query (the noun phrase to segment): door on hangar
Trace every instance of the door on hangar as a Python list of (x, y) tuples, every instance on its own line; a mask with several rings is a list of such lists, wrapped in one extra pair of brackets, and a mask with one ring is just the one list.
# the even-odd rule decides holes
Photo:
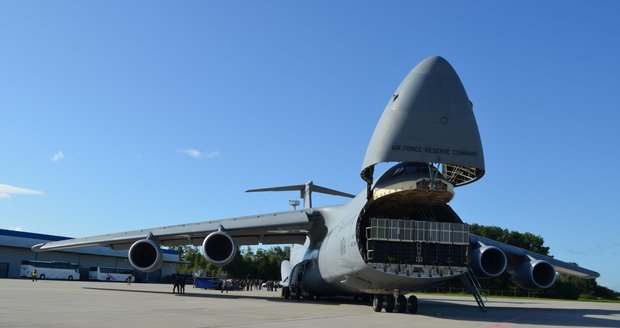
[(9, 263), (0, 263), (0, 278), (8, 278), (8, 275)]

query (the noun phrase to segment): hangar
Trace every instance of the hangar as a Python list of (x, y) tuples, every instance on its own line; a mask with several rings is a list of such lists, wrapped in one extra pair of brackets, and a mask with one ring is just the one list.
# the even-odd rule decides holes
[[(70, 239), (66, 237), (19, 231), (0, 229), (0, 278), (20, 278), (20, 268), (22, 260), (61, 261), (75, 263), (80, 266), (80, 280), (87, 280), (90, 267), (132, 268), (127, 259), (127, 250), (115, 250), (105, 247), (88, 247), (70, 250), (35, 253), (30, 249), (34, 244)], [(164, 261), (160, 269), (149, 273), (135, 272), (137, 281), (150, 282), (161, 282), (163, 278), (176, 272), (177, 266), (180, 262), (178, 252), (174, 250), (163, 249)]]

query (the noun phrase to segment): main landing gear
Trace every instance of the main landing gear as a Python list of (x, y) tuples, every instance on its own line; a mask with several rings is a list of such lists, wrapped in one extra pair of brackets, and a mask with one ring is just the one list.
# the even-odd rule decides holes
[(373, 310), (376, 312), (381, 312), (382, 309), (385, 308), (386, 312), (395, 312), (403, 313), (407, 312), (413, 314), (417, 313), (418, 307), (418, 300), (416, 296), (411, 296), (407, 298), (403, 295), (398, 295), (396, 298), (392, 295), (374, 295), (372, 303)]

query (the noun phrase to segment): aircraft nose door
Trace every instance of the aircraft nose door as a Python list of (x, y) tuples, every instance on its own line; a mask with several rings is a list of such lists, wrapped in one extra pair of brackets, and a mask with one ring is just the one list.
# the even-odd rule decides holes
[(447, 178), (454, 177), (454, 181), (448, 181), (456, 186), (472, 182), (482, 177), (485, 169), (482, 145), (472, 106), (459, 77), (451, 65), (443, 57), (434, 56), (426, 59), (417, 65), (406, 77), (389, 101), (376, 127), (367, 149), (362, 168), (362, 178), (372, 185), (372, 171), (375, 164), (382, 162), (442, 163), (451, 174)]

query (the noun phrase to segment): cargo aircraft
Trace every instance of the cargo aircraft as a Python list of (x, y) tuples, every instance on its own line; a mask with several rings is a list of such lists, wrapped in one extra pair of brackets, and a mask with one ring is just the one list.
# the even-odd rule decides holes
[[(117, 249), (128, 249), (128, 258), (134, 269), (150, 273), (161, 266), (163, 258), (161, 247), (191, 244), (201, 246), (205, 259), (214, 265), (225, 265), (233, 259), (239, 245), (274, 244), (293, 244), (290, 259), (281, 264), (284, 297), (312, 299), (319, 296), (338, 295), (367, 296), (375, 311), (416, 313), (418, 308), (417, 297), (404, 295), (456, 278), (461, 279), (474, 295), (480, 309), (484, 310), (484, 303), (478, 291), (478, 278), (496, 277), (506, 272), (517, 286), (524, 289), (546, 289), (554, 284), (557, 272), (593, 279), (600, 275), (596, 272), (543, 255), (476, 235), (468, 231), (468, 226), (448, 204), (453, 197), (456, 188), (479, 180), (485, 173), (483, 150), (473, 108), (459, 77), (451, 65), (442, 57), (432, 56), (419, 63), (405, 78), (389, 100), (371, 138), (361, 169), (361, 175), (366, 187), (356, 196), (308, 183), (301, 185), (247, 190), (252, 191), (300, 191), (304, 202), (304, 209), (145, 229), (51, 242), (33, 246), (33, 251), (47, 251), (101, 245)], [(311, 203), (312, 191), (353, 198), (350, 202), (339, 206), (313, 207)], [(392, 166), (375, 179), (375, 168), (380, 162)]]

